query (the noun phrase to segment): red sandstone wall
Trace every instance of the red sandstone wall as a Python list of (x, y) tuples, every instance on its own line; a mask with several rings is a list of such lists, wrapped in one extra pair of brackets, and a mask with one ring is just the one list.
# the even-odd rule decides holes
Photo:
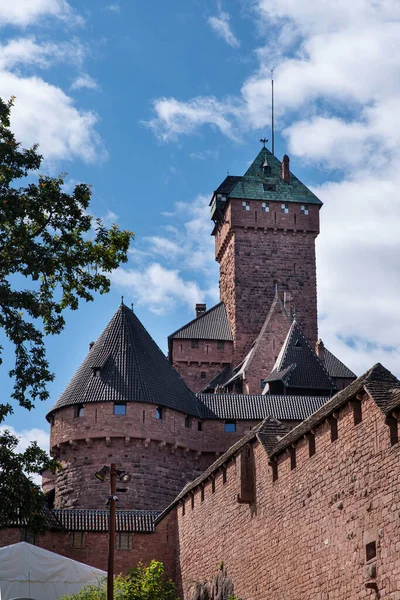
[[(206, 483), (203, 503), (199, 489), (195, 494), (193, 507), (190, 499), (185, 501), (185, 515), (181, 505), (178, 509), (179, 552), (182, 581), (185, 590), (191, 580), (207, 581), (215, 572), (220, 560), (235, 583), (235, 593), (244, 600), (265, 600), (269, 598), (289, 600), (357, 600), (366, 598), (388, 600), (398, 600), (400, 587), (400, 509), (399, 444), (390, 447), (389, 432), (383, 416), (371, 399), (363, 401), (363, 421), (355, 427), (350, 404), (340, 411), (338, 423), (339, 438), (332, 443), (327, 422), (316, 429), (316, 454), (309, 459), (307, 442), (303, 439), (296, 447), (297, 466), (291, 471), (289, 455), (284, 455), (279, 462), (278, 480), (274, 482), (266, 453), (260, 445), (255, 446), (256, 498), (251, 505), (236, 502), (238, 492), (236, 462), (229, 463), (225, 485), (222, 474), (217, 476), (214, 494), (210, 482)], [(374, 541), (377, 546), (377, 557), (366, 565), (366, 544)], [(379, 596), (365, 586), (375, 581), (379, 590)], [(376, 565), (376, 581), (369, 576)]]
[(85, 416), (74, 418), (74, 407), (67, 407), (57, 411), (51, 431), (51, 452), (61, 460), (63, 468), (57, 475), (55, 501), (56, 508), (104, 508), (108, 493), (108, 486), (95, 478), (94, 473), (104, 465), (114, 462), (132, 474), (132, 481), (127, 485), (128, 491), (120, 494), (119, 509), (147, 509), (156, 510), (165, 508), (181, 490), (187, 482), (197, 477), (223, 452), (253, 426), (256, 422), (238, 422), (236, 433), (225, 433), (223, 421), (206, 421), (202, 424), (203, 430), (198, 432), (198, 419), (193, 418), (189, 428), (185, 426), (185, 415), (172, 410), (164, 409), (164, 419), (156, 420), (156, 405), (133, 403), (128, 403), (126, 416), (113, 415), (113, 403), (94, 403), (85, 405)]
[[(233, 342), (224, 341), (224, 350), (218, 349), (216, 340), (199, 340), (199, 348), (192, 348), (191, 344), (191, 340), (181, 339), (174, 339), (172, 342), (172, 359), (173, 365), (187, 385), (194, 392), (199, 392), (218, 374), (222, 371), (225, 365), (231, 363), (233, 350)], [(202, 377), (202, 373), (206, 374), (205, 378)]]
[(280, 213), (281, 202), (270, 202), (270, 213), (261, 213), (261, 203), (257, 201), (250, 201), (250, 211), (243, 210), (241, 200), (231, 200), (226, 212), (227, 222), (223, 224), (220, 234), (216, 236), (216, 256), (221, 265), (220, 276), (220, 297), (225, 303), (235, 339), (235, 363), (239, 362), (248, 350), (260, 331), (274, 296), (276, 282), (281, 292), (287, 290), (292, 293), (296, 310), (297, 319), (306, 336), (313, 345), (317, 339), (317, 307), (315, 251), (315, 238), (319, 232), (319, 207), (309, 205), (309, 215), (301, 215), (301, 204), (289, 204), (289, 214)]
[[(158, 526), (157, 532), (148, 534), (136, 533), (131, 534), (131, 542), (132, 548), (128, 550), (115, 550), (115, 573), (127, 573), (130, 568), (134, 568), (140, 561), (147, 565), (152, 559), (163, 561), (167, 574), (175, 579), (175, 556), (174, 552), (176, 545), (176, 520), (172, 513), (165, 521)], [(79, 549), (72, 547), (72, 533), (49, 531), (43, 536), (38, 536), (37, 545), (42, 548), (107, 571), (108, 549), (108, 533), (85, 533), (85, 548)], [(23, 532), (19, 529), (0, 530), (0, 547), (19, 542), (23, 540)]]

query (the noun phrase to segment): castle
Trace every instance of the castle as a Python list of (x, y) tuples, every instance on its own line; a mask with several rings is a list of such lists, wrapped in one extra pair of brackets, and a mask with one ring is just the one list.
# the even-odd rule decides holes
[[(43, 486), (48, 498), (49, 532), (33, 541), (48, 549), (104, 569), (107, 557), (107, 488), (93, 475), (104, 465), (115, 463), (133, 477), (118, 493), (116, 568), (123, 571), (141, 561), (160, 559), (178, 582), (185, 600), (213, 598), (212, 586), (223, 586), (248, 600), (271, 597), (297, 600), (370, 597), (383, 591), (385, 599), (394, 600), (400, 587), (400, 560), (394, 553), (400, 543), (396, 497), (399, 491), (397, 422), (400, 403), (400, 382), (379, 364), (359, 379), (318, 340), (315, 253), (315, 239), (319, 232), (320, 200), (291, 173), (286, 154), (281, 162), (264, 147), (242, 177), (228, 176), (210, 199), (216, 257), (220, 265), (220, 303), (208, 310), (205, 305), (196, 304), (196, 318), (169, 336), (167, 359), (131, 309), (122, 303), (49, 413), (51, 453), (63, 464), (59, 473), (43, 473)], [(0, 531), (1, 546), (30, 536), (22, 526)]]

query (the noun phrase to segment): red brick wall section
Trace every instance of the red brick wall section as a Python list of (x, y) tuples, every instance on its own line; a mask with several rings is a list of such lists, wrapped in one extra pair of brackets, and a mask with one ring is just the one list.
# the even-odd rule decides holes
[(172, 410), (163, 409), (163, 420), (156, 420), (156, 405), (136, 403), (127, 403), (127, 415), (113, 415), (113, 403), (94, 403), (85, 405), (84, 417), (74, 418), (74, 407), (66, 407), (56, 412), (51, 432), (50, 448), (53, 454), (58, 457), (62, 465), (61, 471), (57, 474), (55, 500), (55, 508), (104, 508), (108, 493), (108, 485), (97, 480), (93, 474), (104, 465), (110, 465), (113, 461), (132, 475), (131, 482), (125, 486), (127, 491), (119, 494), (119, 509), (161, 510), (165, 508), (176, 496), (188, 481), (193, 480), (256, 423), (254, 422), (237, 422), (237, 433), (224, 433), (224, 421), (205, 421), (202, 425), (202, 432), (198, 430), (199, 419), (191, 418), (189, 427), (185, 427), (185, 415)]
[(289, 291), (293, 296), (297, 319), (306, 336), (313, 345), (317, 339), (317, 307), (315, 251), (315, 239), (319, 232), (319, 207), (309, 205), (309, 215), (301, 215), (301, 204), (289, 203), (289, 214), (282, 214), (280, 210), (281, 202), (269, 202), (270, 212), (266, 213), (261, 211), (261, 203), (257, 201), (250, 201), (250, 211), (242, 210), (242, 200), (231, 200), (226, 213), (226, 221), (222, 226), (220, 233), (216, 235), (216, 257), (220, 265), (220, 297), (225, 303), (235, 339), (235, 363), (239, 362), (248, 350), (260, 331), (274, 296), (276, 282), (281, 291)]
[(172, 359), (173, 365), (189, 388), (194, 392), (199, 392), (217, 375), (221, 372), (226, 364), (230, 364), (232, 360), (233, 348), (233, 343), (228, 341), (224, 341), (224, 348), (219, 350), (217, 340), (199, 340), (199, 348), (192, 348), (192, 344), (191, 340), (181, 339), (174, 339), (172, 343)]
[[(175, 578), (175, 572), (176, 522), (175, 515), (171, 514), (165, 521), (159, 525), (155, 533), (131, 533), (131, 550), (115, 550), (115, 573), (127, 573), (129, 569), (137, 566), (138, 562), (148, 563), (153, 559), (163, 562), (167, 573), (171, 577)], [(79, 549), (73, 547), (73, 533), (49, 531), (43, 536), (39, 536), (36, 541), (38, 546), (61, 555), (107, 571), (108, 549), (108, 532), (99, 533), (87, 532), (84, 535), (84, 548)], [(0, 547), (19, 542), (24, 539), (24, 531), (14, 528), (0, 531)]]
[[(329, 423), (320, 424), (316, 432), (316, 453), (310, 458), (307, 440), (302, 439), (296, 446), (296, 466), (292, 471), (289, 454), (282, 455), (278, 467), (278, 479), (273, 483), (268, 457), (260, 444), (254, 444), (256, 491), (254, 503), (242, 504), (237, 502), (238, 485), (235, 460), (229, 464), (225, 484), (222, 473), (217, 476), (214, 494), (210, 482), (206, 483), (203, 502), (199, 490), (195, 493), (193, 509), (190, 499), (186, 499), (184, 516), (182, 506), (178, 508), (179, 553), (178, 557), (184, 591), (192, 580), (203, 581), (212, 577), (221, 561), (235, 585), (235, 593), (244, 600), (265, 600), (269, 598), (291, 600), (326, 600), (371, 599), (398, 600), (400, 587), (400, 509), (399, 444), (390, 445), (388, 428), (381, 413), (368, 395), (362, 403), (363, 421), (355, 426), (350, 403), (340, 411), (338, 421), (338, 440), (331, 442)], [(371, 552), (376, 544), (376, 557), (367, 561), (367, 543)], [(380, 595), (374, 593), (375, 584)]]

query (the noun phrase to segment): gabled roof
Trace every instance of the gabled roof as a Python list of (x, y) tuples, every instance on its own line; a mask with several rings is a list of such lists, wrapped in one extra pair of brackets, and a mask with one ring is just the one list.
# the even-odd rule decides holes
[[(282, 179), (282, 163), (266, 148), (262, 148), (253, 162), (246, 172), (234, 186), (229, 193), (229, 198), (249, 199), (290, 202), (300, 202), (308, 204), (313, 204), (322, 205), (322, 202), (292, 173), (290, 173), (290, 183), (285, 183)], [(263, 165), (266, 159), (270, 169), (270, 173), (266, 175)]]
[[(104, 532), (108, 532), (109, 516), (109, 510), (77, 509), (52, 509), (52, 514), (59, 524), (61, 528), (67, 531)], [(116, 532), (126, 532), (149, 533), (154, 531), (154, 521), (160, 515), (160, 511), (128, 510), (117, 510), (116, 515)]]
[(356, 375), (325, 347), (324, 353), (325, 357), (324, 360), (324, 365), (330, 377), (337, 378), (356, 378)]
[(228, 380), (229, 381), (234, 375), (234, 372), (232, 364), (228, 364), (206, 385), (204, 387), (200, 392), (204, 392), (208, 389), (215, 390), (216, 388), (224, 386)]
[[(81, 365), (49, 413), (69, 405), (97, 402), (139, 402), (156, 404), (198, 417), (196, 397), (188, 388), (131, 309), (122, 304), (89, 352)], [(95, 376), (95, 369), (100, 369), (100, 376)]]
[(233, 445), (196, 479), (186, 485), (174, 500), (159, 516), (154, 523), (156, 524), (161, 521), (179, 502), (184, 497), (189, 493), (192, 492), (209, 478), (215, 476), (219, 469), (238, 453), (245, 445), (254, 440), (258, 439), (268, 452), (272, 451), (281, 438), (286, 434), (286, 430), (278, 421), (271, 417), (267, 417), (237, 442)]
[(295, 320), (294, 320), (290, 328), (285, 341), (272, 371), (269, 376), (265, 379), (266, 383), (277, 381), (282, 381), (287, 388), (303, 388), (319, 390), (336, 390), (336, 386), (330, 377), (326, 369), (305, 337)]
[(199, 409), (202, 419), (263, 420), (269, 415), (281, 421), (301, 421), (307, 418), (322, 406), (329, 400), (329, 396), (305, 396), (283, 395), (248, 395), (244, 394), (214, 393), (208, 394), (198, 393)]
[(224, 302), (221, 302), (216, 305), (188, 323), (170, 335), (168, 340), (177, 338), (184, 339), (202, 339), (226, 341), (233, 341), (233, 338)]

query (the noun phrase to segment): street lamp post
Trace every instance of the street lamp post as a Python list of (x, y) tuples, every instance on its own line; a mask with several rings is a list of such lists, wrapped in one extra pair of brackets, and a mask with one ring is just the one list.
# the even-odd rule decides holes
[(107, 583), (107, 600), (113, 600), (113, 588), (114, 566), (115, 544), (116, 520), (116, 503), (118, 499), (116, 495), (117, 471), (117, 465), (112, 462), (110, 469), (110, 485), (109, 508), (109, 543), (108, 560)]
[[(113, 600), (113, 589), (115, 546), (116, 522), (116, 504), (118, 500), (117, 494), (117, 476), (122, 483), (127, 483), (131, 480), (131, 475), (125, 472), (125, 470), (117, 468), (117, 464), (113, 463), (109, 466), (104, 466), (98, 471), (95, 474), (96, 478), (103, 482), (108, 474), (110, 477), (110, 494), (108, 498), (109, 512), (109, 519), (108, 523), (109, 539), (108, 561), (107, 580), (107, 600)], [(122, 489), (119, 491), (127, 491)]]

